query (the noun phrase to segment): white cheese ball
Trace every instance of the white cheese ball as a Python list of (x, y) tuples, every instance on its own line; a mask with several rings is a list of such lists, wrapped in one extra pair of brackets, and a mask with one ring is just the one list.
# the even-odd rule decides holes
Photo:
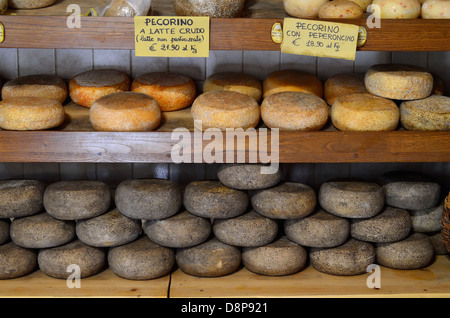
[(380, 13), (381, 19), (415, 19), (419, 17), (421, 9), (421, 6), (419, 0), (373, 0), (372, 4), (380, 6)]
[(317, 18), (318, 16), (319, 10), (321, 6), (330, 0), (283, 0), (284, 8), (287, 14), (294, 17), (301, 18)]
[(423, 2), (421, 10), (421, 17), (424, 19), (450, 19), (450, 1), (448, 0), (427, 0)]
[(319, 18), (332, 19), (344, 19), (353, 18), (355, 19), (363, 17), (363, 11), (361, 7), (357, 4), (351, 1), (347, 0), (334, 0), (322, 5), (319, 11)]

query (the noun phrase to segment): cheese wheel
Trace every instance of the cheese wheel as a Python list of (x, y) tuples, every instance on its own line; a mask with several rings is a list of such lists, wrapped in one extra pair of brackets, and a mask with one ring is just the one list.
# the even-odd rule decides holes
[(288, 131), (315, 131), (319, 130), (327, 123), (329, 115), (329, 111), (325, 101), (318, 97), (309, 93), (293, 92), (282, 92), (273, 94), (264, 99), (261, 105), (261, 117), (265, 124), (270, 128), (277, 128)]
[(31, 273), (36, 269), (37, 261), (37, 256), (35, 251), (31, 249), (28, 249), (17, 246), (14, 242), (10, 242), (0, 246), (0, 257), (1, 261), (0, 266), (0, 280), (17, 278)]
[(415, 19), (419, 17), (421, 10), (421, 5), (419, 0), (373, 0), (372, 4), (380, 6), (380, 19)]
[(54, 99), (49, 99), (41, 97), (15, 97), (0, 102), (0, 128), (7, 130), (44, 130), (54, 128), (60, 125), (64, 122), (65, 114), (64, 108), (60, 102)]
[(362, 8), (363, 12), (366, 12), (368, 7), (372, 2), (372, 0), (350, 0), (353, 2), (357, 4)]
[(324, 98), (328, 105), (332, 106), (334, 103), (337, 97), (348, 95), (354, 93), (363, 93), (367, 92), (365, 87), (364, 80), (364, 73), (340, 73), (334, 75), (330, 77), (325, 81), (324, 88)]
[(173, 4), (175, 12), (178, 16), (208, 16), (214, 18), (236, 18), (240, 16), (244, 8), (246, 0), (174, 0)]
[(319, 10), (322, 5), (330, 1), (328, 0), (283, 0), (284, 9), (288, 15), (295, 17), (302, 18), (317, 18), (318, 16)]
[(55, 3), (57, 1), (55, 0), (8, 0), (8, 7), (12, 9), (34, 9), (46, 7), (51, 5)]
[(190, 78), (186, 76), (178, 74), (159, 72), (154, 72), (141, 75), (134, 79), (131, 88), (132, 91), (146, 94), (154, 98), (159, 104), (161, 111), (172, 111), (185, 108), (191, 105), (196, 96), (196, 87), (194, 81)]
[(450, 19), (450, 1), (448, 0), (427, 0), (423, 2), (421, 9), (421, 17), (424, 19)]
[(161, 119), (161, 112), (156, 100), (146, 94), (131, 92), (119, 92), (104, 96), (94, 102), (89, 113), (89, 118), (92, 125), (95, 130), (106, 131), (151, 131), (159, 126)]
[(408, 130), (431, 131), (446, 131), (450, 130), (450, 97), (438, 95), (432, 95), (423, 99), (412, 101), (408, 101), (404, 102), (400, 105), (401, 123), (404, 128)]
[(396, 129), (400, 120), (399, 110), (396, 104), (391, 100), (365, 93), (358, 93), (340, 97), (336, 100), (331, 109), (331, 119), (334, 126), (338, 129), (344, 131), (390, 131)]
[(390, 99), (409, 100), (425, 98), (431, 94), (433, 87), (433, 78), (432, 74), (421, 68), (416, 66), (400, 64), (378, 64), (369, 68), (365, 75), (365, 83), (367, 91), (372, 94)]
[(262, 94), (262, 86), (260, 81), (256, 78), (250, 75), (244, 73), (238, 72), (222, 72), (210, 75), (205, 81), (203, 87), (203, 91), (204, 93), (212, 91), (233, 91), (245, 94), (250, 96), (254, 98), (256, 102), (260, 101)]
[(346, 19), (350, 18), (357, 19), (363, 17), (363, 11), (361, 7), (357, 4), (349, 0), (333, 0), (321, 6), (318, 14), (319, 18), (332, 19), (340, 19), (342, 18)]
[(73, 102), (81, 106), (90, 108), (95, 101), (99, 98), (112, 93), (130, 90), (129, 89), (130, 83), (130, 77), (125, 73), (117, 70), (104, 69), (102, 70), (92, 70), (81, 73), (72, 78), (69, 83), (69, 94)]
[(260, 120), (260, 108), (257, 102), (251, 97), (241, 93), (229, 91), (213, 91), (202, 94), (196, 98), (192, 106), (191, 111), (194, 120), (194, 124), (197, 129), (204, 130), (210, 128), (217, 128), (221, 130), (228, 128), (242, 128), (244, 129), (256, 127)]
[(263, 82), (263, 97), (265, 98), (270, 95), (276, 93), (286, 91), (295, 91), (309, 93), (313, 94), (319, 97), (323, 97), (323, 85), (319, 78), (312, 74), (306, 72), (295, 70), (281, 70), (271, 73)]
[(16, 78), (5, 83), (2, 89), (2, 98), (7, 99), (15, 97), (40, 97), (58, 100), (61, 104), (67, 99), (67, 86), (65, 82), (57, 76), (51, 75), (31, 75)]

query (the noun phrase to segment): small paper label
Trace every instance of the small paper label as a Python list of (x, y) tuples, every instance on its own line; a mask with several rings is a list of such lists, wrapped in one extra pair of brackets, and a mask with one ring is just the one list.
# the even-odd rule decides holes
[(135, 37), (135, 56), (142, 56), (165, 57), (209, 57), (210, 17), (185, 17), (163, 16), (138, 16), (134, 17)]
[(359, 26), (355, 25), (315, 20), (298, 19), (290, 18), (285, 18), (283, 28), (283, 41), (281, 45), (281, 52), (285, 53), (323, 57), (336, 58), (350, 60), (355, 60)]

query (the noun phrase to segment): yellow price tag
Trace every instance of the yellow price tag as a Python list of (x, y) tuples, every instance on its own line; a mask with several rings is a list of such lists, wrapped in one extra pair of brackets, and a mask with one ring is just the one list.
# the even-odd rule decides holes
[(210, 21), (210, 17), (190, 17), (158, 16), (138, 16), (134, 17), (135, 37), (135, 56), (142, 56), (177, 57), (209, 57)]
[(5, 31), (4, 26), (1, 22), (0, 24), (0, 43), (2, 43), (4, 41), (5, 37)]
[(281, 45), (281, 52), (286, 53), (321, 57), (340, 58), (338, 59), (354, 60), (355, 58), (358, 39), (358, 34), (359, 26), (350, 24), (338, 23), (316, 20), (297, 19), (291, 18), (285, 18), (283, 28), (283, 41)]

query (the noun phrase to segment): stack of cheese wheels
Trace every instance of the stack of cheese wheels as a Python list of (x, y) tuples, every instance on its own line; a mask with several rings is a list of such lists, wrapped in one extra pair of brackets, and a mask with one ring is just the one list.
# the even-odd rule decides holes
[(159, 126), (161, 119), (161, 111), (156, 100), (146, 94), (133, 92), (119, 92), (104, 96), (95, 101), (90, 110), (89, 116), (91, 124), (95, 130), (106, 131), (149, 131), (153, 130)]
[(381, 19), (415, 19), (419, 17), (421, 10), (421, 5), (419, 0), (373, 0), (372, 4), (380, 7), (379, 12)]
[(41, 97), (50, 99), (54, 99), (62, 103), (67, 99), (67, 85), (62, 79), (54, 75), (30, 75), (28, 76), (19, 77), (5, 83), (2, 89), (2, 98), (7, 99), (17, 97)]
[(355, 93), (337, 98), (331, 109), (331, 119), (333, 124), (337, 129), (345, 131), (388, 131), (397, 129), (400, 117), (399, 110), (396, 104), (391, 100), (365, 93)]
[(81, 73), (72, 78), (69, 83), (69, 93), (72, 101), (81, 106), (90, 108), (95, 101), (101, 97), (113, 93), (129, 90), (130, 83), (130, 79), (128, 75), (122, 71), (107, 69), (100, 70), (92, 70)]
[(330, 77), (325, 81), (324, 88), (324, 97), (327, 104), (331, 106), (335, 102), (336, 98), (341, 96), (348, 95), (354, 93), (363, 93), (367, 92), (365, 87), (364, 80), (364, 73), (340, 73), (334, 75)]
[(433, 78), (432, 74), (421, 68), (416, 66), (401, 64), (378, 64), (369, 68), (365, 75), (365, 85), (368, 92), (375, 95), (391, 99), (404, 100), (408, 100), (421, 99), (427, 97), (431, 94), (433, 87)]
[(261, 105), (261, 117), (265, 124), (270, 128), (279, 128), (280, 130), (295, 131), (315, 131), (319, 130), (327, 123), (329, 115), (328, 107), (325, 101), (318, 97), (312, 94), (299, 92), (282, 92), (270, 95), (264, 99)]
[(291, 16), (301, 18), (317, 18), (321, 6), (329, 2), (329, 0), (283, 0), (284, 11)]
[(450, 1), (436, 0), (427, 0), (423, 2), (421, 9), (421, 17), (424, 19), (450, 19)]
[(363, 9), (359, 5), (352, 1), (348, 0), (333, 0), (321, 6), (318, 14), (319, 18), (332, 19), (344, 19), (348, 18), (355, 19), (363, 17)]
[(211, 91), (200, 95), (195, 100), (192, 106), (191, 111), (194, 121), (194, 125), (196, 129), (203, 130), (210, 128), (216, 128), (222, 130), (229, 128), (235, 129), (240, 128), (244, 129), (256, 127), (260, 120), (260, 108), (257, 102), (251, 97), (241, 93), (230, 91)]
[(319, 78), (312, 74), (305, 72), (297, 70), (281, 70), (270, 73), (263, 82), (263, 97), (265, 98), (270, 95), (275, 93), (287, 91), (294, 91), (301, 92), (310, 93), (322, 98), (323, 94), (323, 85)]
[(204, 93), (212, 91), (234, 91), (248, 95), (254, 98), (256, 102), (260, 101), (262, 94), (262, 86), (260, 81), (256, 78), (250, 75), (244, 73), (238, 72), (221, 72), (210, 75), (205, 81), (203, 87), (203, 91)]
[(135, 78), (132, 84), (131, 89), (132, 91), (146, 94), (156, 99), (162, 111), (173, 111), (185, 108), (191, 105), (196, 96), (196, 87), (194, 81), (187, 76), (171, 73), (155, 72), (141, 75)]
[(405, 101), (400, 105), (401, 123), (404, 128), (408, 130), (431, 131), (446, 131), (450, 130), (450, 97), (438, 95), (432, 95), (423, 99), (411, 101)]

